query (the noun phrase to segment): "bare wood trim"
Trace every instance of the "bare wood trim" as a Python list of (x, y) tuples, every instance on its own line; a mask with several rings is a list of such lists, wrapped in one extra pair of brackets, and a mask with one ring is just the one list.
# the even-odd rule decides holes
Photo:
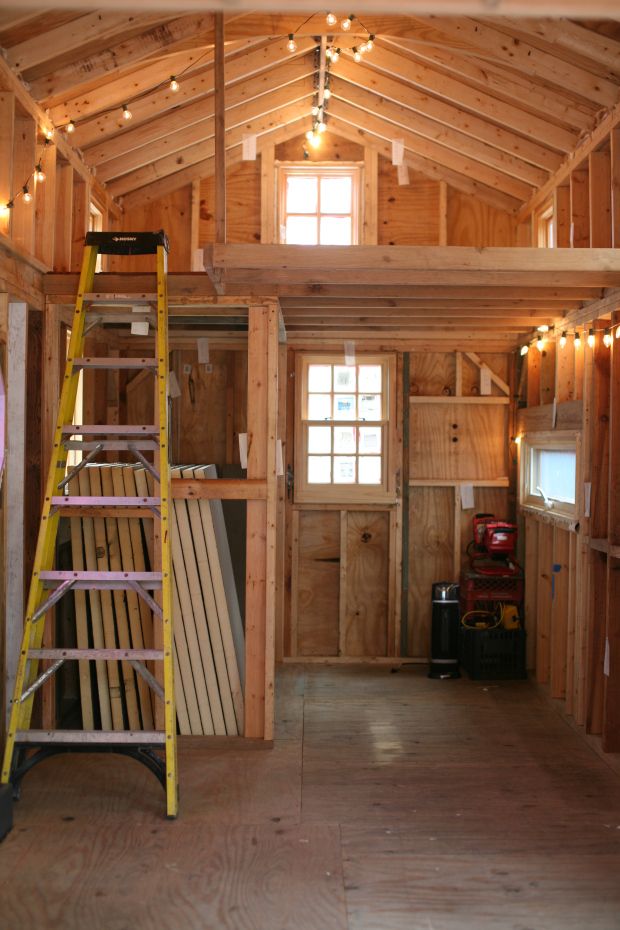
[(195, 479), (171, 478), (172, 499), (181, 499), (210, 500), (267, 500), (267, 483), (265, 479), (215, 479), (207, 481)]

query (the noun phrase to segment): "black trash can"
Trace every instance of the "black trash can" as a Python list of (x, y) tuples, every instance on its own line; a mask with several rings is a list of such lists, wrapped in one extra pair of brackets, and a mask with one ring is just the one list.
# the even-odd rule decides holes
[(429, 678), (460, 678), (459, 661), (459, 643), (460, 623), (459, 584), (447, 582), (437, 582), (432, 585), (431, 648), (429, 674)]

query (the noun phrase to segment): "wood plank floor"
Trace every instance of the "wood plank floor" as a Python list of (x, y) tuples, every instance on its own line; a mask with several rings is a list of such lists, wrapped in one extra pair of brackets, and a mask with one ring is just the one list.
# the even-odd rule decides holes
[(154, 778), (133, 761), (109, 757), (60, 757), (44, 763), (25, 778), (14, 830), (0, 846), (0, 930), (143, 930), (465, 930), (618, 930), (620, 926), (620, 777), (581, 740), (528, 682), (429, 681), (421, 669), (304, 667), (286, 666), (278, 676), (278, 737), (273, 750), (192, 749), (181, 751), (181, 819), (171, 823), (163, 818), (164, 797)]

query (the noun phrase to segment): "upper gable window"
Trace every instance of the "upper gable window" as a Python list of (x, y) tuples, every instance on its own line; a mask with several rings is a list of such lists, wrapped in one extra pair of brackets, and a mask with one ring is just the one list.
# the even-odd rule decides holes
[(278, 171), (280, 242), (297, 245), (356, 245), (359, 241), (360, 191), (360, 166), (354, 164), (330, 165), (305, 164), (301, 165), (279, 165)]

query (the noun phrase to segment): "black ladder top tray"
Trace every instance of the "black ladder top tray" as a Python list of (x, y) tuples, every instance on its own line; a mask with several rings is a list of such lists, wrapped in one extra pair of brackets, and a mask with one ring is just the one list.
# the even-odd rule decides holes
[(169, 252), (169, 241), (165, 231), (161, 230), (157, 232), (87, 232), (85, 242), (86, 246), (97, 246), (100, 254), (128, 255), (156, 254), (158, 246), (162, 246)]

